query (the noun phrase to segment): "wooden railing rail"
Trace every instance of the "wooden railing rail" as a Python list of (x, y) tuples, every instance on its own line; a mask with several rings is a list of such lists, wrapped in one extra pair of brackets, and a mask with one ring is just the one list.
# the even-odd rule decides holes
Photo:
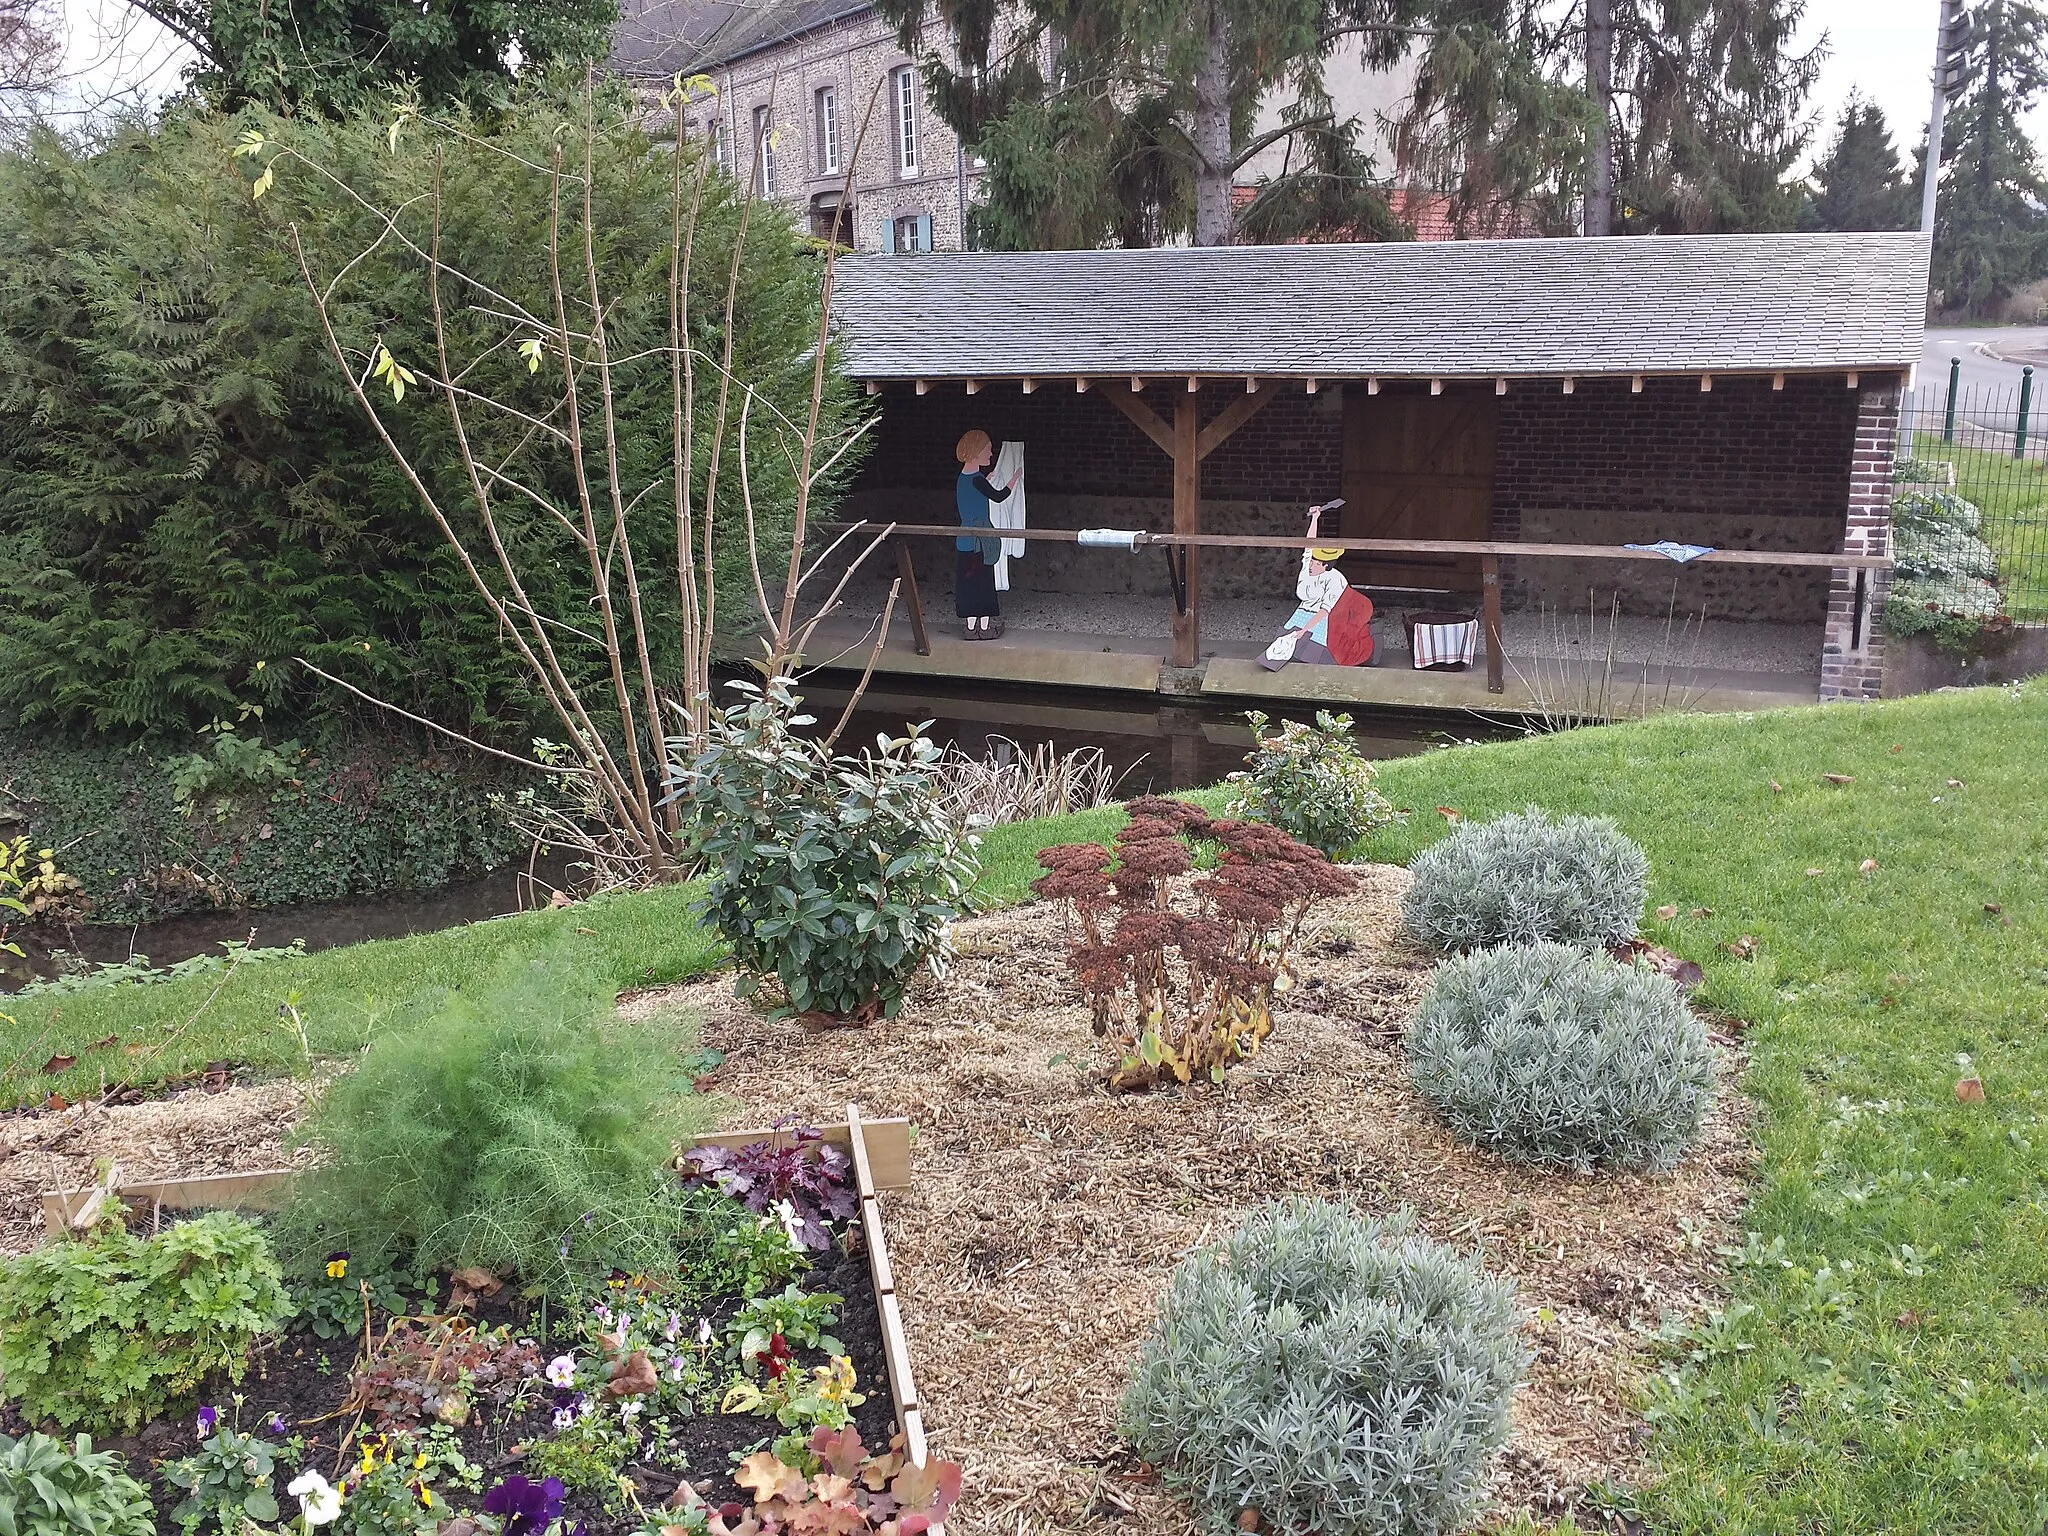
[[(1337, 548), (1355, 552), (1394, 555), (1477, 556), (1480, 563), (1488, 690), (1497, 694), (1504, 690), (1499, 562), (1502, 557), (1669, 561), (1669, 557), (1655, 550), (1606, 545), (1503, 541), (1403, 540), (1265, 535), (1190, 534), (1136, 530), (1131, 547), (1200, 547), (1280, 549)], [(1889, 570), (1894, 563), (1890, 555), (1819, 552), (1714, 549), (1687, 562), (1865, 571)], [(963, 531), (960, 526), (863, 522), (853, 526), (856, 532), (892, 535), (918, 655), (930, 655), (930, 644), (914, 567), (906, 540), (912, 537), (956, 539)], [(984, 537), (1079, 544), (1080, 529), (996, 529), (976, 533)], [(1863, 577), (1857, 576), (1860, 606)]]

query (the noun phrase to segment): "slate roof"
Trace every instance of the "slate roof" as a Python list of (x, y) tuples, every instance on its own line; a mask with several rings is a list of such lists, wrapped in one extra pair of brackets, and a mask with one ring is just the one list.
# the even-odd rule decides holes
[(678, 72), (691, 73), (719, 67), (832, 22), (872, 10), (869, 0), (625, 0), (613, 39), (612, 64), (626, 75), (667, 78)]
[(1929, 245), (1918, 233), (1635, 237), (847, 257), (838, 262), (834, 304), (852, 376), (874, 378), (1159, 374), (1417, 377), (1908, 368), (1921, 357)]

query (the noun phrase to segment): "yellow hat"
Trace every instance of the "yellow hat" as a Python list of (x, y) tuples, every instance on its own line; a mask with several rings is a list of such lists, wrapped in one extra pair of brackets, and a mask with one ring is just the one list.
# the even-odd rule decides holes
[(1313, 559), (1324, 564), (1333, 564), (1339, 561), (1346, 552), (1341, 548), (1312, 548), (1309, 552)]

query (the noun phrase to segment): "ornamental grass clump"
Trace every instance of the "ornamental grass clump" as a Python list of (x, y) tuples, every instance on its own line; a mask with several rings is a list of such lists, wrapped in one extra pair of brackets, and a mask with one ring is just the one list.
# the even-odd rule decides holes
[(329, 1253), (346, 1249), (368, 1274), (405, 1262), (417, 1270), (481, 1267), (543, 1284), (623, 1270), (651, 1273), (673, 1270), (691, 1224), (686, 1204), (665, 1167), (675, 1143), (709, 1122), (701, 1101), (690, 1093), (679, 1028), (658, 1018), (626, 1024), (613, 1017), (611, 992), (579, 949), (564, 939), (536, 960), (513, 963), (465, 988), (429, 997), (379, 1033), (355, 1070), (336, 1080), (308, 1118), (303, 1139), (321, 1152), (317, 1165), (298, 1176), (279, 1222), (295, 1269), (316, 1273)]
[(1558, 941), (1590, 950), (1623, 944), (1636, 935), (1648, 885), (1648, 860), (1642, 849), (1606, 818), (1567, 816), (1552, 820), (1535, 807), (1485, 823), (1467, 823), (1411, 861), (1413, 881), (1402, 903), (1405, 925), (1418, 940), (1439, 951), (1462, 951), (1493, 945)]
[(1228, 776), (1235, 793), (1227, 808), (1230, 815), (1267, 821), (1336, 860), (1371, 833), (1394, 820), (1394, 808), (1375, 788), (1377, 769), (1358, 752), (1351, 717), (1319, 711), (1313, 726), (1297, 721), (1281, 721), (1277, 734), (1268, 735), (1269, 717), (1259, 710), (1246, 715), (1256, 741), (1243, 770)]
[(941, 975), (950, 956), (950, 927), (966, 910), (979, 870), (978, 841), (951, 822), (939, 791), (940, 749), (915, 731), (901, 738), (884, 737), (858, 758), (835, 754), (829, 742), (798, 736), (795, 728), (813, 723), (797, 706), (788, 678), (775, 678), (762, 688), (733, 683), (750, 698), (712, 718), (710, 746), (679, 770), (678, 798), (690, 816), (692, 849), (710, 868), (705, 913), (730, 948), (739, 971), (737, 995), (753, 996), (768, 977), (776, 978), (783, 994), (782, 1013), (811, 1013), (862, 1025), (898, 1013), (912, 977), (926, 964)]
[(1225, 1239), (1194, 1252), (1175, 1271), (1120, 1405), (1120, 1428), (1135, 1450), (1188, 1499), (1203, 1530), (1221, 1536), (1244, 1528), (1341, 1536), (1428, 1536), (1457, 1528), (1473, 1515), (1486, 1487), (1488, 1459), (1508, 1438), (1510, 1398), (1526, 1366), (1511, 1285), (1416, 1231), (1409, 1215), (1369, 1219), (1333, 1202), (1295, 1200), (1262, 1206)]
[[(1069, 948), (1069, 965), (1092, 1009), (1094, 1032), (1110, 1042), (1115, 1059), (1108, 1082), (1113, 1089), (1140, 1089), (1203, 1078), (1220, 1085), (1230, 1064), (1253, 1057), (1272, 1028), (1272, 998), (1287, 981), (1285, 965), (1306, 912), (1319, 900), (1353, 890), (1355, 880), (1317, 851), (1264, 822), (1216, 819), (1190, 803), (1150, 796), (1134, 800), (1112, 850), (1093, 843), (1043, 849), (1038, 858), (1048, 872), (1032, 884), (1042, 898), (1069, 901), (1079, 934)], [(1192, 839), (1220, 848), (1218, 867), (1187, 879), (1179, 906), (1174, 882), (1194, 868)]]
[(1560, 943), (1483, 950), (1440, 963), (1406, 1040), (1411, 1080), (1462, 1138), (1523, 1162), (1640, 1170), (1668, 1170), (1694, 1145), (1713, 1100), (1716, 1070), (1707, 1034), (1670, 978)]

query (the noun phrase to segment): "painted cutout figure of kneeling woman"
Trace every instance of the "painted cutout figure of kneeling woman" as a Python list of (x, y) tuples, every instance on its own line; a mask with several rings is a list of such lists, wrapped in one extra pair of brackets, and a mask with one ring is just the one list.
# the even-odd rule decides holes
[(967, 640), (987, 640), (1003, 633), (995, 580), (995, 567), (1002, 554), (1002, 539), (979, 531), (993, 529), (990, 504), (1008, 500), (1015, 481), (996, 487), (987, 474), (996, 453), (988, 433), (975, 428), (961, 436), (955, 450), (961, 469), (956, 485), (956, 507), (963, 532), (956, 540), (955, 604)]
[[(1354, 666), (1369, 663), (1374, 648), (1370, 625), (1374, 607), (1366, 596), (1352, 588), (1336, 566), (1344, 551), (1336, 547), (1313, 547), (1304, 551), (1296, 591), (1298, 603), (1284, 630), (1267, 648), (1260, 662), (1267, 670), (1278, 671), (1290, 663)], [(1310, 507), (1306, 537), (1316, 538), (1322, 513), (1343, 506), (1341, 500)]]

